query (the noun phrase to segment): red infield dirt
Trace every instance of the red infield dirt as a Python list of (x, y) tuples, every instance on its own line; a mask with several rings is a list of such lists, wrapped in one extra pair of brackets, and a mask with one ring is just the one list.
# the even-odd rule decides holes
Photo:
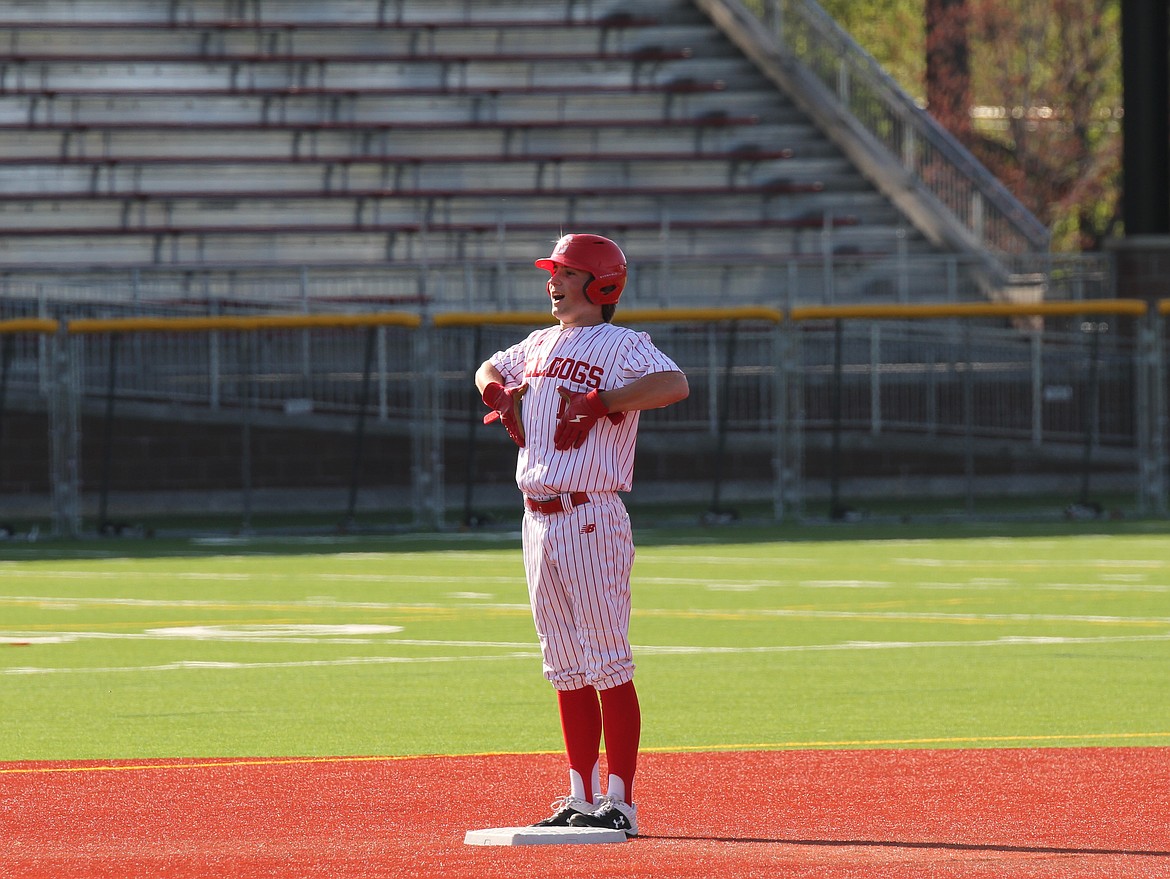
[(466, 830), (526, 824), (544, 816), (546, 804), (563, 791), (567, 774), (558, 755), (495, 755), (456, 757), (217, 760), (177, 760), (99, 763), (0, 763), (0, 877), (263, 878), (268, 877), (457, 877), (533, 879), (571, 875), (637, 877), (819, 877), (1170, 877), (1170, 748), (798, 751), (644, 754), (636, 791), (642, 836), (625, 844), (498, 847), (464, 845)]

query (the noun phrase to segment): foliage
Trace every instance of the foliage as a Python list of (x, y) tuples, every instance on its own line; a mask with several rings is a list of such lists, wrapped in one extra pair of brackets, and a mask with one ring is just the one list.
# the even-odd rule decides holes
[(1056, 249), (1097, 249), (1114, 230), (1119, 217), (1121, 158), (1120, 106), (1119, 0), (1055, 0), (1043, 5), (1019, 0), (973, 0), (974, 38), (983, 61), (978, 67), (980, 104), (1004, 108), (999, 118), (985, 119), (973, 149), (1027, 205), (1051, 227)]
[(866, 3), (855, 0), (823, 0), (822, 7), (864, 48), (878, 60), (886, 71), (912, 96), (921, 104), (925, 103), (926, 28), (923, 7), (924, 0), (872, 0)]
[[(1097, 249), (1118, 229), (1121, 170), (1121, 139), (1120, 0), (966, 0), (969, 48), (972, 132), (962, 140), (1052, 231), (1055, 250)], [(926, 0), (823, 0), (822, 5), (921, 105), (926, 105)]]

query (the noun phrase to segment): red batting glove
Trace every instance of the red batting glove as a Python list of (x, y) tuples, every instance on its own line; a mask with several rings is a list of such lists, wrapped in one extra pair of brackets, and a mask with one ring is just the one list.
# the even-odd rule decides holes
[(564, 450), (580, 448), (590, 430), (599, 419), (609, 414), (609, 410), (601, 399), (598, 390), (593, 390), (586, 393), (572, 392), (562, 386), (556, 389), (565, 401), (566, 405), (559, 419), (557, 428), (554, 434), (554, 447), (558, 450)]
[(493, 410), (483, 417), (483, 424), (489, 424), (500, 419), (508, 434), (521, 449), (525, 446), (525, 435), (521, 416), (520, 401), (528, 387), (527, 382), (511, 388), (506, 388), (498, 382), (489, 382), (481, 393), (484, 403)]

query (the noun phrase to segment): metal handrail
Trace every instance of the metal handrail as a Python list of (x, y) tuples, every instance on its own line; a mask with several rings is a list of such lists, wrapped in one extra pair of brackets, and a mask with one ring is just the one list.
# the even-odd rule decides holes
[(898, 159), (905, 171), (932, 193), (985, 247), (1000, 253), (1046, 252), (1050, 245), (1050, 231), (960, 143), (912, 99), (874, 59), (813, 0), (744, 0), (745, 6), (760, 17), (789, 55), (813, 73), (851, 115)]

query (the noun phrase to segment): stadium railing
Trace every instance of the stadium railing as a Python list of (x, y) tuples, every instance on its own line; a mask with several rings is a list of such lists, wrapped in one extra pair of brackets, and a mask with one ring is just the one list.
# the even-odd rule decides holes
[[(947, 499), (958, 513), (973, 514), (984, 495), (1050, 489), (1086, 511), (1105, 487), (1132, 495), (1134, 509), (1147, 514), (1167, 514), (1167, 340), (1170, 300), (1091, 300), (1076, 302), (856, 306), (623, 309), (621, 321), (635, 327), (652, 324), (656, 340), (688, 373), (693, 393), (684, 403), (645, 416), (641, 497), (710, 505), (707, 512), (724, 513), (738, 503), (765, 503), (774, 520), (816, 518), (823, 502), (830, 518), (840, 518), (876, 494), (911, 499), (916, 491)], [(482, 405), (471, 388), (471, 372), (482, 359), (550, 320), (548, 314), (512, 311), (142, 318), (17, 319), (0, 322), (0, 430), (14, 413), (39, 413), (45, 476), (39, 511), (7, 495), (0, 503), (0, 523), (23, 514), (47, 521), (56, 535), (81, 535), (87, 520), (107, 529), (118, 511), (133, 516), (147, 494), (172, 512), (198, 510), (212, 490), (235, 497), (246, 526), (259, 508), (333, 510), (348, 523), (397, 510), (411, 527), (444, 528), (463, 496), (462, 519), (472, 522), (477, 506), (510, 495), (510, 448), (501, 432), (479, 427)], [(37, 457), (35, 445), (0, 431), (0, 482)]]

